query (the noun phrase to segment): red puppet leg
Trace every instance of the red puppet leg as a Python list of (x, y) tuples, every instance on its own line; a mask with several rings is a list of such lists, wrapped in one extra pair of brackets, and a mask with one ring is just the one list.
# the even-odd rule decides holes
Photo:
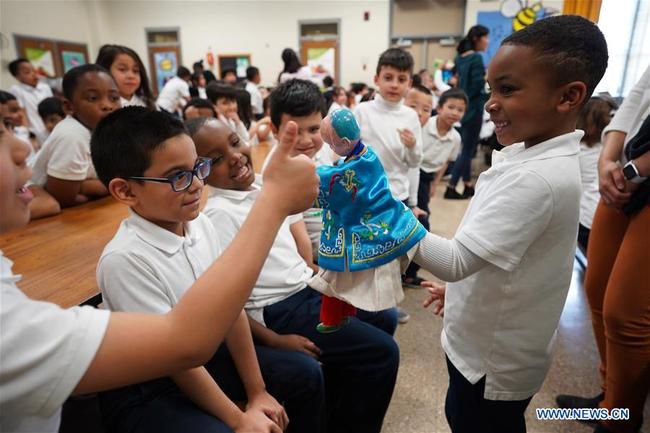
[(346, 303), (343, 307), (343, 316), (346, 317), (352, 317), (356, 316), (356, 309), (355, 307), (351, 305)]
[(322, 295), (322, 301), (320, 313), (320, 317), (321, 323), (317, 326), (317, 330), (322, 333), (327, 333), (336, 331), (341, 328), (344, 316), (344, 310), (346, 303), (335, 298), (324, 295)]

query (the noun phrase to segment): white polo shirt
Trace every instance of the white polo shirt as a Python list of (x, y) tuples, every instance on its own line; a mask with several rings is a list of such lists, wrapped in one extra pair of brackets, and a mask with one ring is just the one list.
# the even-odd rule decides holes
[(177, 76), (174, 76), (164, 85), (158, 97), (156, 102), (159, 107), (170, 113), (175, 113), (187, 103), (185, 98), (190, 96), (189, 89), (189, 84), (184, 80)]
[(90, 151), (90, 141), (91, 137), (90, 130), (83, 125), (72, 116), (67, 116), (64, 120), (58, 123), (37, 154), (33, 168), (32, 183), (41, 186), (45, 185), (48, 175), (60, 179), (74, 181), (82, 181), (88, 179), (96, 179), (97, 177), (92, 161)]
[(255, 83), (248, 81), (246, 84), (245, 90), (250, 94), (251, 98), (251, 102), (252, 110), (254, 114), (259, 115), (264, 112), (263, 103), (263, 99), (260, 91), (258, 87)]
[(45, 127), (43, 122), (38, 112), (38, 105), (43, 99), (54, 96), (51, 89), (46, 83), (39, 82), (35, 87), (22, 83), (18, 83), (12, 86), (9, 90), (16, 98), (20, 106), (25, 108), (29, 123), (29, 128), (36, 136), (40, 143), (44, 143), (49, 133)]
[[(313, 271), (299, 254), (295, 241), (290, 231), (290, 225), (303, 217), (299, 214), (287, 218), (281, 226), (248, 301), (245, 306), (253, 318), (263, 323), (260, 309), (278, 302), (305, 288), (309, 279), (313, 276)], [(224, 249), (231, 242), (243, 224), (261, 190), (261, 177), (258, 176), (250, 191), (237, 191), (209, 187), (209, 197), (203, 212), (208, 216), (215, 228)]]
[(195, 219), (186, 223), (184, 236), (179, 236), (141, 217), (131, 209), (129, 217), (123, 221), (114, 237), (106, 246), (100, 258), (97, 269), (97, 279), (106, 308), (115, 311), (158, 313), (167, 313), (181, 298), (196, 280), (219, 256), (220, 250), (216, 231), (206, 216), (201, 214)]
[(121, 107), (135, 106), (146, 107), (146, 104), (143, 99), (139, 96), (135, 94), (129, 99), (127, 99), (123, 97), (120, 97)]
[(444, 135), (440, 136), (437, 126), (437, 115), (428, 120), (423, 129), (422, 135), (423, 137), (423, 156), (420, 169), (427, 173), (434, 173), (441, 169), (446, 162), (455, 160), (461, 145), (461, 136), (455, 128), (451, 127), (449, 131)]
[(578, 223), (581, 184), (578, 154), (582, 131), (575, 131), (525, 149), (522, 142), (493, 153), (493, 166), (479, 176), (475, 194), (454, 238), (489, 264), (478, 272), (458, 282), (448, 284), (446, 292), (444, 326), (441, 341), (447, 356), (468, 381), (475, 383), (486, 376), (484, 397), (491, 400), (521, 400), (530, 397), (540, 389), (550, 364), (552, 347), (556, 330), (570, 284)]
[[(354, 113), (361, 130), (361, 141), (373, 149), (380, 159), (389, 180), (389, 186), (394, 197), (402, 201), (409, 198), (409, 205), (417, 205), (417, 196), (409, 197), (409, 168), (419, 168), (422, 158), (422, 129), (417, 115), (415, 111), (399, 102), (393, 103), (387, 101), (378, 93), (372, 101), (361, 103), (355, 108)], [(401, 142), (398, 129), (406, 128), (412, 131), (416, 138), (416, 145), (409, 149)]]
[(79, 307), (64, 309), (50, 303), (30, 300), (19, 289), (16, 284), (22, 276), (12, 274), (12, 262), (0, 252), (0, 363), (0, 432), (57, 432), (59, 428), (61, 407), (77, 385), (92, 361), (99, 347), (108, 324), (109, 313), (89, 307)]

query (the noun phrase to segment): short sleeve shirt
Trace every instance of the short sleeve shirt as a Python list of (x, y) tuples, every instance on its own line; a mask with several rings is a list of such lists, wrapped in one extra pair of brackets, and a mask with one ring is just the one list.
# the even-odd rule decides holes
[(42, 186), (46, 183), (48, 175), (63, 180), (80, 181), (88, 179), (96, 179), (97, 177), (92, 161), (90, 151), (90, 141), (91, 137), (90, 130), (73, 117), (68, 116), (57, 125), (38, 153), (33, 168), (32, 182), (37, 185)]
[(109, 320), (108, 312), (86, 307), (63, 309), (51, 303), (30, 300), (16, 286), (21, 277), (12, 273), (12, 262), (0, 252), (0, 432), (58, 432), (61, 407), (77, 385), (92, 361), (104, 336)]
[(500, 152), (493, 152), (493, 166), (479, 176), (476, 191), (454, 238), (489, 264), (470, 277), (447, 285), (442, 345), (447, 355), (456, 368), (473, 384), (486, 376), (484, 397), (493, 400), (520, 400), (530, 397), (539, 390), (550, 364), (552, 344), (570, 283), (577, 232), (581, 186), (579, 166), (579, 141), (583, 133), (579, 131), (559, 136), (525, 150), (523, 143), (509, 146)]

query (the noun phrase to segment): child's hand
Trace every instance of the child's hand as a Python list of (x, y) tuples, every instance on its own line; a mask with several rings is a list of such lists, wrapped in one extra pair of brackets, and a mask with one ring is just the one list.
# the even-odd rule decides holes
[(270, 418), (261, 410), (256, 408), (252, 408), (242, 414), (236, 425), (230, 427), (237, 433), (282, 433), (282, 429)]
[(428, 213), (425, 211), (416, 206), (412, 208), (411, 207), (412, 212), (416, 218), (424, 217), (428, 217)]
[(276, 341), (274, 342), (273, 347), (285, 350), (302, 352), (316, 359), (318, 359), (321, 353), (321, 351), (312, 341), (305, 337), (295, 334), (287, 334), (285, 335), (279, 334)]
[(317, 197), (320, 180), (316, 173), (314, 161), (304, 155), (290, 156), (298, 141), (298, 125), (290, 120), (283, 135), (271, 155), (263, 174), (264, 181), (261, 195), (270, 197), (271, 202), (287, 215), (299, 213), (311, 207)]
[(404, 145), (408, 148), (413, 148), (416, 144), (416, 138), (412, 131), (408, 130), (410, 129), (405, 128), (405, 129), (398, 130), (400, 137), (400, 139)]
[(436, 303), (433, 309), (433, 314), (444, 316), (444, 307), (445, 299), (446, 285), (430, 281), (424, 281), (420, 284), (426, 288), (430, 295), (429, 298), (425, 299), (423, 303), (423, 307), (426, 308), (430, 306), (431, 304)]
[(283, 406), (273, 397), (267, 391), (263, 391), (249, 397), (246, 409), (247, 411), (251, 409), (256, 409), (263, 412), (269, 418), (279, 426), (283, 431), (286, 430), (289, 420), (288, 416)]

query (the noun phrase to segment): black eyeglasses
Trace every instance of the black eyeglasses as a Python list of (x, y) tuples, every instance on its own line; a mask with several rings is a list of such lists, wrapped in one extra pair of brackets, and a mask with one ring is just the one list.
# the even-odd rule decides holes
[(199, 180), (203, 180), (209, 176), (211, 171), (212, 159), (200, 157), (193, 170), (186, 170), (178, 172), (174, 175), (162, 178), (146, 177), (132, 176), (128, 179), (163, 183), (169, 183), (175, 192), (182, 192), (188, 189), (192, 183), (195, 175)]

